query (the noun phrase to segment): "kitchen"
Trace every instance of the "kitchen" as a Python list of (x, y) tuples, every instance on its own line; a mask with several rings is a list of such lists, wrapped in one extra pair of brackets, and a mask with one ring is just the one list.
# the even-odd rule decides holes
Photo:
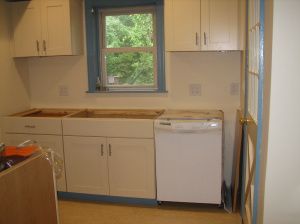
[[(240, 106), (240, 93), (235, 88), (241, 84), (242, 53), (238, 51), (228, 52), (184, 52), (166, 53), (165, 58), (167, 93), (85, 93), (88, 89), (87, 68), (88, 70), (86, 55), (74, 56), (45, 57), (12, 59), (11, 54), (10, 22), (9, 3), (1, 1), (1, 34), (1, 104), (1, 115), (5, 116), (31, 108), (93, 108), (110, 109), (114, 108), (123, 109), (195, 109), (220, 109), (224, 111), (225, 119), (224, 175), (226, 182), (230, 183), (233, 153), (235, 118), (235, 112)], [(195, 96), (190, 96), (190, 89), (193, 84), (201, 85), (201, 95)]]

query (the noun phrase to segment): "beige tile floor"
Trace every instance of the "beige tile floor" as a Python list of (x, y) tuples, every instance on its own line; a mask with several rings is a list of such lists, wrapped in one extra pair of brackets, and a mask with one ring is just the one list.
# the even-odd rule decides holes
[(60, 224), (242, 224), (238, 214), (229, 214), (222, 209), (220, 209), (215, 206), (206, 205), (196, 206), (172, 204), (164, 204), (160, 206), (154, 206), (152, 207), (127, 205), (121, 204), (99, 203), (92, 203), (60, 200), (59, 202)]

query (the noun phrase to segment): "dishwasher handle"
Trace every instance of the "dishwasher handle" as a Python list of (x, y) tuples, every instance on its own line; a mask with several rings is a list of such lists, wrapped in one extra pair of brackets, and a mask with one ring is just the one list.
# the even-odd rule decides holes
[(163, 130), (171, 132), (175, 132), (194, 133), (206, 131), (211, 131), (222, 130), (222, 121), (220, 120), (213, 120), (211, 121), (203, 120), (195, 122), (196, 121), (174, 121), (160, 120), (156, 120), (154, 126), (155, 130)]
[(172, 129), (172, 123), (170, 121), (166, 121), (156, 120), (154, 124), (154, 129), (169, 130), (171, 131)]

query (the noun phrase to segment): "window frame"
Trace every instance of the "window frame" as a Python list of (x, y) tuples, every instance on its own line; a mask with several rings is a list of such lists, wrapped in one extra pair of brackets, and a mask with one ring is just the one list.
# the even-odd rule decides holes
[[(164, 54), (164, 28), (163, 5), (163, 0), (113, 0), (115, 1), (107, 0), (85, 0), (85, 8), (86, 30), (86, 45), (87, 55), (88, 77), (88, 93), (115, 92), (142, 92), (150, 93), (161, 92), (166, 92), (165, 77)], [(158, 72), (157, 73), (156, 88), (123, 88), (115, 89), (111, 88), (98, 91), (96, 89), (96, 83), (99, 76), (100, 75), (101, 67), (100, 61), (101, 55), (99, 50), (102, 45), (100, 36), (103, 32), (99, 32), (100, 28), (99, 23), (100, 16), (98, 11), (102, 10), (116, 8), (114, 9), (123, 8), (137, 7), (139, 6), (143, 7), (152, 6), (155, 8), (156, 20), (156, 35), (155, 39), (157, 47), (156, 58), (157, 56), (157, 68), (154, 70)], [(104, 80), (100, 80), (101, 82)]]
[[(101, 77), (103, 88), (107, 88), (110, 91), (134, 91), (139, 90), (137, 91), (148, 90), (155, 91), (157, 88), (157, 42), (156, 23), (157, 25), (156, 18), (156, 14), (155, 7), (151, 6), (138, 6), (136, 7), (132, 7), (130, 8), (126, 7), (122, 8), (102, 9), (99, 10), (100, 19), (99, 21), (101, 32), (100, 41), (101, 45), (100, 56), (100, 66), (101, 70), (99, 71)], [(105, 21), (106, 23), (105, 17), (107, 16), (120, 15), (140, 14), (145, 13), (152, 14), (153, 30), (153, 47), (125, 47), (111, 48), (107, 48), (106, 43), (106, 28)], [(137, 52), (151, 52), (153, 56), (153, 78), (154, 82), (153, 85), (109, 85), (107, 77), (105, 58), (106, 53), (135, 53)]]

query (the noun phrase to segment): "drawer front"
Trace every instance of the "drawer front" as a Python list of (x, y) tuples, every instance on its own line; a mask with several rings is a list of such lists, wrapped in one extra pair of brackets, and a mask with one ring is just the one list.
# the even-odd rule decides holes
[(62, 133), (61, 123), (61, 119), (53, 118), (37, 118), (17, 117), (7, 117), (3, 118), (3, 127), (4, 125), (3, 131), (6, 133), (20, 133), (39, 134), (46, 134), (61, 135)]
[(63, 120), (63, 135), (78, 136), (97, 136), (120, 137), (145, 138), (154, 138), (153, 129), (153, 120), (143, 119), (116, 119), (118, 118), (110, 119), (100, 119), (94, 118), (90, 119), (82, 118), (68, 118)]

